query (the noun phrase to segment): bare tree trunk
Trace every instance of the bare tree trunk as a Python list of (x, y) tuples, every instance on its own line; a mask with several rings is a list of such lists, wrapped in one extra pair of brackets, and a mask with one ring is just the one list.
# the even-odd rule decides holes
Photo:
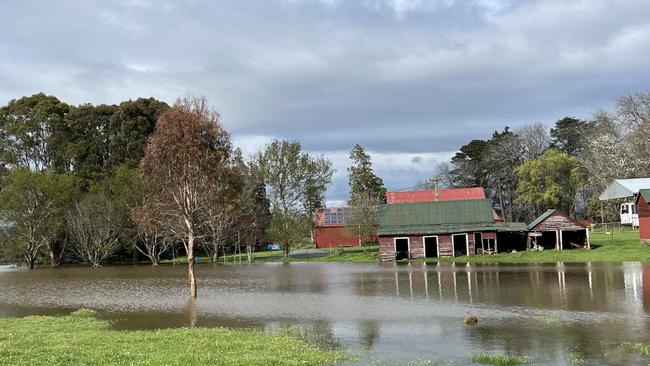
[(188, 263), (188, 273), (190, 285), (191, 298), (197, 298), (197, 286), (194, 271), (194, 234), (192, 229), (188, 233), (187, 251)]
[(58, 267), (60, 263), (59, 262), (58, 256), (56, 254), (53, 249), (51, 249), (49, 250), (50, 258), (50, 266), (53, 267)]

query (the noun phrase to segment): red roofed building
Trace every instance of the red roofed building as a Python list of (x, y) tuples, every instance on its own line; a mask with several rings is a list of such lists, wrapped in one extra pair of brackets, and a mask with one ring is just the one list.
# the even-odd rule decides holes
[(386, 192), (387, 204), (411, 203), (422, 202), (445, 201), (480, 199), (487, 199), (483, 187), (472, 187), (469, 188), (437, 189), (437, 200), (436, 197), (436, 192), (433, 190), (407, 191), (401, 192)]
[(347, 247), (360, 245), (357, 237), (349, 233), (346, 229), (346, 223), (350, 214), (350, 207), (334, 207), (317, 210), (315, 212), (315, 218), (314, 241), (317, 248)]

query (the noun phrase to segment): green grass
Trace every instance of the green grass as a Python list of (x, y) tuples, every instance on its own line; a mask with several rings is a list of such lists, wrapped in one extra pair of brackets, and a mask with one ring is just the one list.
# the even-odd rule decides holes
[(527, 358), (519, 356), (504, 355), (482, 354), (471, 355), (471, 362), (487, 365), (502, 366), (512, 366), (523, 365), (527, 364)]
[(592, 250), (578, 249), (560, 251), (556, 250), (528, 251), (513, 253), (504, 253), (489, 255), (480, 255), (449, 258), (430, 259), (426, 261), (437, 262), (478, 263), (541, 263), (564, 262), (612, 262), (635, 261), (650, 262), (650, 246), (643, 244), (639, 238), (639, 232), (635, 230), (615, 230), (613, 236), (602, 231), (592, 233), (591, 238)]
[(277, 365), (311, 365), (330, 364), (344, 360), (344, 355), (339, 352), (322, 350), (309, 345), (305, 341), (286, 335), (275, 335), (257, 331), (240, 331), (221, 328), (185, 328), (139, 331), (122, 331), (110, 330), (108, 322), (98, 319), (93, 310), (81, 309), (67, 316), (54, 317), (48, 316), (36, 316), (0, 319), (0, 360), (2, 365)]

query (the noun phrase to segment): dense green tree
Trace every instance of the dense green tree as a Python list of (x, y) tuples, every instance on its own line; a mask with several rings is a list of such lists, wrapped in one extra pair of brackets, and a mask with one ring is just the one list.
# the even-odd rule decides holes
[(158, 118), (170, 107), (165, 103), (152, 98), (140, 98), (133, 101), (129, 100), (120, 104), (115, 112), (111, 117), (109, 129), (109, 138), (108, 142), (110, 155), (107, 164), (112, 167), (116, 166), (125, 165), (131, 168), (137, 167), (144, 155), (145, 147), (147, 143), (147, 137), (154, 131)]
[(2, 180), (3, 188), (0, 192), (0, 217), (3, 229), (3, 252), (9, 257), (22, 258), (31, 269), (39, 258), (47, 253), (50, 258), (51, 265), (57, 265), (63, 249), (60, 241), (65, 228), (64, 214), (67, 209), (77, 195), (78, 187), (76, 179), (69, 175), (55, 173), (51, 171), (41, 172), (36, 172), (23, 168), (16, 168), (9, 172)]
[(555, 126), (551, 129), (550, 133), (552, 140), (552, 146), (559, 150), (572, 156), (576, 156), (581, 153), (585, 146), (585, 135), (587, 132), (589, 126), (588, 122), (572, 117), (564, 117), (556, 122)]
[(273, 140), (256, 158), (256, 164), (260, 178), (266, 185), (272, 217), (268, 232), (270, 237), (283, 245), (284, 253), (286, 257), (293, 247), (302, 243), (308, 236), (312, 221), (311, 217), (315, 202), (322, 201), (327, 186), (331, 181), (333, 171), (331, 162), (323, 156), (315, 157), (303, 152), (300, 143), (287, 141)]
[(70, 107), (55, 97), (39, 93), (28, 97), (12, 100), (5, 106), (0, 109), (0, 162), (4, 168), (21, 167), (41, 171), (52, 169), (58, 172), (68, 171), (67, 140), (69, 133), (67, 122), (67, 117)]
[(490, 147), (489, 142), (481, 139), (475, 139), (464, 145), (460, 149), (451, 159), (454, 168), (451, 173), (453, 176), (454, 186), (465, 187), (477, 186), (487, 188), (489, 179), (489, 168), (485, 160)]
[(376, 175), (372, 167), (372, 162), (370, 157), (361, 145), (357, 144), (353, 148), (350, 153), (350, 157), (352, 164), (348, 169), (348, 177), (350, 192), (350, 201), (354, 201), (357, 197), (368, 198), (384, 203), (386, 202), (386, 190), (382, 178)]
[(581, 176), (578, 168), (579, 164), (576, 158), (555, 149), (550, 149), (537, 159), (524, 161), (515, 171), (519, 179), (517, 189), (518, 201), (534, 205), (539, 212), (549, 208), (557, 208), (568, 213), (572, 213), (577, 189), (581, 181)]
[(67, 150), (72, 173), (89, 181), (97, 181), (102, 179), (107, 175), (106, 164), (110, 154), (109, 147), (109, 142), (110, 132), (109, 127), (111, 119), (118, 109), (113, 105), (98, 105), (84, 104), (77, 107), (72, 107), (67, 118), (69, 126), (69, 137)]

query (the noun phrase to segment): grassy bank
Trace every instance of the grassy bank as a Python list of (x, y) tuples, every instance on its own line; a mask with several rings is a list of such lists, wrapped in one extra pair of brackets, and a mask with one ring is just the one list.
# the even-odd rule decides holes
[(2, 365), (310, 365), (331, 364), (343, 359), (342, 353), (320, 350), (299, 339), (284, 335), (273, 335), (258, 331), (237, 331), (220, 328), (170, 329), (150, 331), (117, 331), (108, 329), (109, 323), (96, 318), (94, 311), (83, 309), (75, 312), (68, 316), (53, 317), (36, 316), (21, 318), (0, 319), (0, 358)]
[(431, 259), (426, 261), (439, 262), (474, 263), (534, 263), (557, 262), (608, 262), (639, 261), (650, 262), (650, 246), (642, 244), (639, 238), (639, 232), (631, 230), (615, 230), (612, 235), (601, 231), (592, 233), (591, 238), (592, 250), (577, 249), (560, 251), (556, 250), (547, 250), (539, 252), (527, 251), (529, 252), (507, 253), (479, 256), (467, 256), (452, 258)]

